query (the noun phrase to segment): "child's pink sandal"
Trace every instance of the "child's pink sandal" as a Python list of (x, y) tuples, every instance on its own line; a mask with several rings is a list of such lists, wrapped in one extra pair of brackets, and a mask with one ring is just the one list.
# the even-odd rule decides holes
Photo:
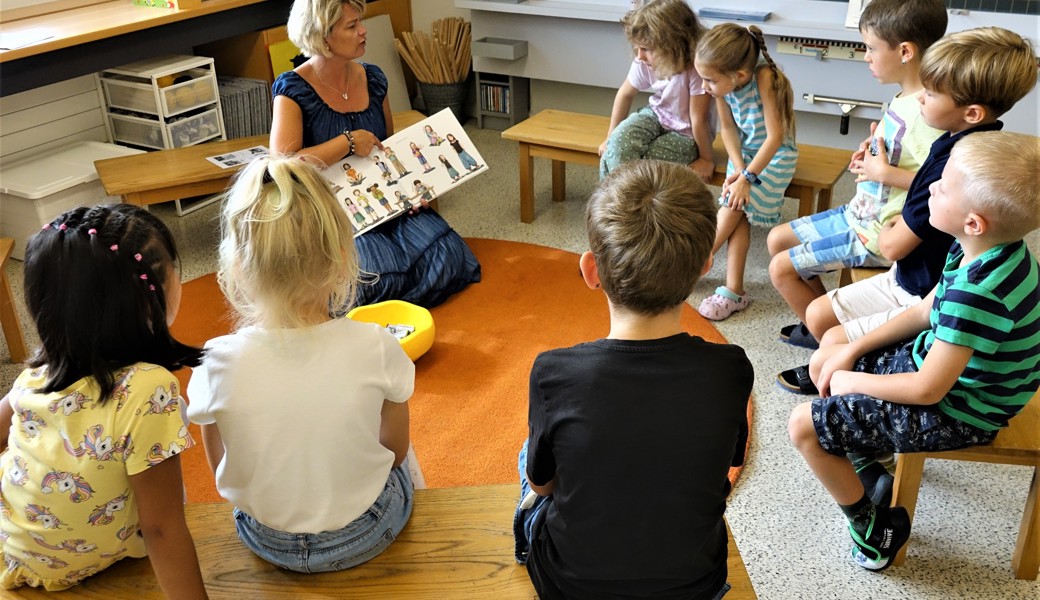
[(733, 292), (724, 286), (721, 286), (716, 289), (714, 294), (704, 299), (699, 306), (698, 311), (702, 316), (710, 320), (717, 321), (724, 320), (734, 313), (743, 310), (748, 307), (751, 301), (748, 294), (738, 295)]

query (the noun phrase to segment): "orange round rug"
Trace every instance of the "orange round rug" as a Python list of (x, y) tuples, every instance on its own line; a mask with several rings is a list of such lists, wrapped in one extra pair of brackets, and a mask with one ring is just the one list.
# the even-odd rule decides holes
[[(412, 444), (429, 488), (516, 482), (516, 455), (527, 433), (527, 398), (529, 370), (538, 352), (605, 337), (609, 330), (608, 308), (601, 291), (588, 289), (579, 274), (577, 254), (524, 243), (471, 238), (466, 240), (482, 266), (482, 280), (432, 310), (437, 335), (432, 348), (416, 362), (415, 394), (409, 402)], [(180, 313), (172, 331), (185, 343), (200, 344), (231, 329), (227, 308), (213, 274), (185, 283)], [(200, 446), (181, 455), (190, 502), (219, 501), (208, 466)], [(712, 342), (725, 343), (723, 336), (691, 307), (686, 306), (682, 318), (684, 330)], [(189, 370), (177, 373), (184, 387), (188, 381)], [(741, 469), (733, 468), (728, 476), (734, 484)], [(195, 440), (202, 439), (193, 425)], [(748, 418), (750, 425), (752, 408), (749, 401)]]

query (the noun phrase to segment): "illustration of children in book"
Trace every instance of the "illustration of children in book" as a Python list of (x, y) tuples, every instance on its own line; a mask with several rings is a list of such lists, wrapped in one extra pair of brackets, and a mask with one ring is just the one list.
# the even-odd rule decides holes
[(355, 196), (357, 205), (364, 210), (366, 221), (369, 216), (371, 216), (373, 221), (378, 221), (381, 217), (377, 215), (375, 209), (371, 206), (369, 198), (363, 194), (361, 190), (354, 190), (353, 195)]
[(434, 167), (429, 166), (428, 161), (422, 153), (419, 146), (414, 142), (410, 142), (410, 148), (413, 155), (418, 161), (420, 165), (423, 169), (423, 173), (428, 173), (434, 170)]
[(383, 147), (386, 157), (397, 172), (399, 178), (411, 173), (404, 166), (397, 157), (391, 146), (387, 145)]
[(373, 160), (380, 172), (382, 178), (387, 185), (392, 185), (396, 183), (396, 181), (393, 177), (388, 165), (378, 157), (378, 155), (373, 154)]
[(404, 211), (411, 211), (414, 209), (414, 205), (411, 202), (408, 196), (403, 193), (399, 190), (395, 190), (395, 194), (397, 199), (397, 204), (400, 209)]
[(355, 231), (358, 231), (364, 227), (366, 220), (364, 215), (362, 215), (357, 206), (349, 199), (344, 199), (343, 201), (348, 212), (355, 221), (356, 222), (352, 224)]
[(474, 159), (462, 148), (461, 143), (457, 140), (453, 134), (449, 133), (446, 136), (447, 141), (457, 153), (462, 163), (463, 167), (470, 171), (474, 171), (480, 168), (483, 165), (478, 165)]
[(439, 155), (438, 158), (441, 163), (446, 169), (448, 174), (451, 178), (453, 182), (458, 181), (461, 176), (457, 170), (451, 165), (444, 155)]
[(441, 144), (444, 140), (433, 130), (432, 125), (427, 124), (424, 128), (424, 131), (428, 138), (430, 146), (436, 146)]
[(423, 206), (427, 206), (429, 202), (433, 200), (433, 188), (425, 184), (420, 180), (416, 179), (413, 184), (414, 186), (415, 196)]
[(343, 170), (351, 186), (358, 186), (364, 181), (365, 177), (348, 163), (343, 163)]
[(392, 212), (389, 201), (385, 196), (384, 192), (379, 188), (379, 184), (373, 183), (366, 191), (370, 193), (372, 196), (388, 214)]

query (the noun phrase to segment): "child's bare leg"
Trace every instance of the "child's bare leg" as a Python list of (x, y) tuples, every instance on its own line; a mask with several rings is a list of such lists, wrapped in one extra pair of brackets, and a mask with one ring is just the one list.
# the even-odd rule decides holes
[(831, 454), (823, 449), (812, 422), (811, 403), (804, 403), (795, 407), (789, 420), (789, 434), (790, 438), (816, 476), (839, 505), (846, 506), (855, 504), (864, 497), (865, 491), (850, 461), (845, 457)]
[(810, 302), (806, 309), (803, 321), (813, 335), (818, 340), (822, 340), (822, 337), (829, 329), (841, 325), (831, 303), (831, 298), (824, 294), (821, 294)]
[(743, 211), (735, 211), (724, 206), (719, 209), (717, 219), (717, 231), (714, 246), (713, 244), (712, 255), (716, 254), (729, 239), (733, 233), (743, 216)]
[(821, 344), (820, 348), (813, 352), (809, 364), (809, 369), (810, 377), (814, 384), (817, 384), (820, 372), (824, 363), (840, 349), (842, 348), (842, 344), (833, 344), (825, 347)]
[(825, 293), (822, 283), (817, 276), (807, 280), (803, 279), (793, 265), (790, 255), (786, 250), (772, 256), (769, 266), (769, 275), (774, 286), (795, 313), (800, 321), (806, 322), (806, 311), (810, 304)]
[(820, 340), (820, 347), (838, 344), (846, 344), (850, 341), (844, 327), (840, 325), (836, 325), (828, 330)]
[(772, 228), (767, 237), (767, 248), (771, 257), (802, 243), (795, 234), (790, 223), (783, 223)]
[(727, 251), (727, 263), (726, 286), (730, 291), (738, 295), (744, 295), (744, 277), (746, 262), (750, 244), (750, 225), (744, 214), (740, 211), (738, 223), (730, 236)]

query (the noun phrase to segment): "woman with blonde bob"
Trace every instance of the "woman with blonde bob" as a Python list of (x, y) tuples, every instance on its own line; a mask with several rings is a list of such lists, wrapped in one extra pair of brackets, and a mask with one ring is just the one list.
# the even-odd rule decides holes
[[(387, 77), (378, 66), (357, 61), (364, 55), (368, 33), (361, 20), (366, 6), (365, 0), (295, 0), (287, 22), (288, 37), (308, 58), (302, 65), (279, 76), (272, 87), (273, 113), (270, 146), (273, 153), (300, 156), (320, 167), (333, 164), (349, 156), (368, 157), (374, 149), (383, 150), (381, 141), (395, 133), (389, 99)], [(461, 237), (433, 210), (425, 209), (390, 221), (364, 234), (356, 240), (361, 270), (379, 275), (357, 287), (359, 305), (397, 298), (431, 308), (480, 278), (479, 264)]]
[(362, 563), (381, 553), (402, 530), (411, 513), (413, 486), (405, 461), (409, 443), (408, 401), (414, 387), (414, 366), (395, 338), (379, 325), (332, 317), (329, 311), (344, 312), (352, 303), (359, 270), (349, 218), (322, 176), (301, 158), (261, 158), (250, 163), (235, 180), (223, 208), (218, 281), (238, 316), (238, 330), (207, 342), (204, 362), (192, 372), (188, 418), (201, 425), (207, 457), (220, 494), (235, 505), (234, 518), (239, 537), (254, 554), (280, 567), (301, 572), (339, 571)]

